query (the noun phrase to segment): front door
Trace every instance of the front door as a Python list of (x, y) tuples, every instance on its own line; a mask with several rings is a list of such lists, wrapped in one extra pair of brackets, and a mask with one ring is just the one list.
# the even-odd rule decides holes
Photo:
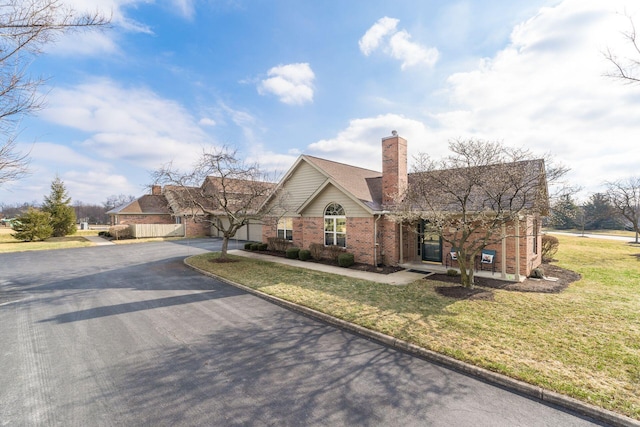
[(419, 233), (421, 248), (422, 261), (442, 263), (442, 242), (438, 233), (426, 223), (420, 223), (420, 235)]

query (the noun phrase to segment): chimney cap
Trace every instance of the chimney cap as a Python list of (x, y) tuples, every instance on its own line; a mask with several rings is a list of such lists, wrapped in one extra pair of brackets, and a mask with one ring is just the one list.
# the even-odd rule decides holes
[(392, 136), (397, 136), (397, 134), (398, 134), (396, 130), (392, 130), (391, 132)]

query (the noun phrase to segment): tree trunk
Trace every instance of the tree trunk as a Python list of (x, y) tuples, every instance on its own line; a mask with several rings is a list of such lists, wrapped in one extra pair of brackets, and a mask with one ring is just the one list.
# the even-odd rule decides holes
[(473, 268), (468, 268), (469, 261), (465, 257), (460, 254), (458, 258), (458, 264), (460, 269), (461, 277), (461, 284), (463, 287), (472, 289), (474, 286), (474, 279)]
[(227, 253), (228, 249), (229, 237), (225, 235), (224, 234), (222, 243), (220, 259), (225, 260), (227, 259)]

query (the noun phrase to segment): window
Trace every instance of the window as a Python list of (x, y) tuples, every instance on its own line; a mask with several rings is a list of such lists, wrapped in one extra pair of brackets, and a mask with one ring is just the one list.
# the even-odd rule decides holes
[(325, 208), (324, 220), (325, 246), (334, 245), (346, 247), (346, 218), (344, 210), (342, 206), (336, 203), (331, 203)]
[(277, 229), (277, 237), (287, 240), (292, 240), (293, 236), (293, 218), (280, 218), (278, 222)]
[(175, 219), (175, 224), (181, 224), (182, 222), (182, 218), (178, 216), (176, 216)]
[(533, 252), (534, 254), (538, 254), (538, 235), (539, 237), (538, 228), (538, 220), (534, 218), (533, 225)]

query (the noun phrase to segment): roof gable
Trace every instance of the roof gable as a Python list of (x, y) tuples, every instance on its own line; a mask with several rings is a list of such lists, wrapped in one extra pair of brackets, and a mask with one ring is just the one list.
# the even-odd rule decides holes
[(167, 200), (164, 195), (150, 195), (146, 194), (126, 204), (108, 211), (107, 214), (170, 214), (169, 206)]

